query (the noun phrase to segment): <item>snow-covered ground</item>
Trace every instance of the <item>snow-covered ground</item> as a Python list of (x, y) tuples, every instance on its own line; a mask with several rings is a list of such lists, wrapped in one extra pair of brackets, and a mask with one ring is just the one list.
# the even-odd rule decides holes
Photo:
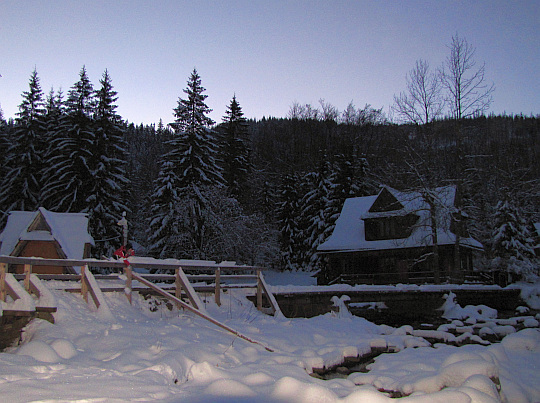
[[(398, 399), (405, 402), (540, 402), (540, 331), (534, 327), (508, 334), (500, 343), (489, 345), (474, 344), (458, 347), (429, 343), (407, 326), (398, 329), (375, 325), (363, 319), (341, 312), (305, 319), (274, 318), (260, 313), (244, 296), (245, 290), (233, 290), (222, 296), (222, 306), (218, 307), (208, 297), (206, 308), (211, 316), (276, 351), (272, 352), (239, 338), (192, 314), (156, 305), (155, 300), (133, 295), (133, 306), (120, 292), (103, 295), (109, 310), (90, 309), (80, 295), (53, 290), (59, 309), (55, 315), (56, 325), (36, 319), (26, 328), (21, 345), (0, 353), (0, 400), (8, 402), (49, 401), (72, 401), (101, 402), (105, 401), (278, 402), (393, 402), (386, 390), (409, 396)], [(313, 368), (330, 367), (341, 363), (343, 358), (368, 353), (372, 347), (391, 348), (399, 352), (380, 355), (366, 373), (354, 373), (345, 378), (322, 380), (308, 375)], [(267, 281), (275, 287), (313, 286), (312, 279), (302, 274), (286, 275), (267, 275)], [(456, 306), (447, 306), (447, 312), (456, 311)], [(483, 309), (489, 317), (493, 312)]]

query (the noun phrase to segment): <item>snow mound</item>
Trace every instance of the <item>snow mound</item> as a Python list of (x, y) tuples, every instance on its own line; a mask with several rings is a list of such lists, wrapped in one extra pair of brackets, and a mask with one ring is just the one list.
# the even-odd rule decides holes
[(285, 401), (302, 403), (323, 402), (336, 402), (337, 400), (335, 393), (324, 387), (316, 384), (302, 382), (295, 378), (289, 377), (282, 377), (276, 384), (271, 397)]
[(17, 350), (17, 354), (22, 355), (29, 356), (33, 358), (38, 361), (48, 363), (56, 363), (62, 360), (57, 352), (50, 346), (46, 343), (38, 340), (34, 340), (27, 343), (23, 345)]
[(218, 396), (235, 397), (252, 397), (256, 395), (254, 391), (243, 383), (234, 380), (228, 379), (220, 379), (212, 383), (206, 388), (205, 393), (212, 395)]
[(525, 329), (517, 333), (511, 334), (504, 338), (501, 343), (506, 350), (522, 350), (534, 352), (540, 352), (540, 329)]
[(69, 340), (63, 339), (57, 339), (51, 342), (50, 346), (61, 358), (66, 359), (70, 359), (77, 355), (78, 353), (74, 345)]

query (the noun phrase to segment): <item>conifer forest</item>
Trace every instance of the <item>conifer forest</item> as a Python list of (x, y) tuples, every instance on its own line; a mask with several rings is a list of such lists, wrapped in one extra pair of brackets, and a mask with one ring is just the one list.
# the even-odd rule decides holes
[[(291, 270), (315, 270), (323, 263), (315, 250), (330, 235), (346, 198), (376, 194), (382, 184), (404, 190), (457, 184), (462, 194), (461, 211), (468, 217), (468, 231), (485, 246), (484, 267), (501, 265), (514, 271), (536, 272), (534, 224), (540, 222), (540, 116), (484, 115), (485, 105), (443, 104), (428, 100), (423, 109), (410, 100), (419, 73), (427, 81), (427, 66), (420, 61), (408, 77), (411, 87), (395, 97), (395, 106), (387, 113), (368, 104), (359, 108), (351, 102), (342, 112), (321, 98), (319, 105), (292, 103), (287, 117), (264, 117), (258, 120), (245, 119), (242, 100), (233, 95), (219, 123), (210, 119), (202, 77), (193, 69), (176, 105), (171, 105), (170, 117), (150, 125), (127, 122), (116, 111), (118, 98), (110, 73), (106, 70), (95, 87), (83, 66), (77, 82), (65, 94), (59, 91), (43, 92), (37, 70), (32, 72), (15, 119), (0, 118), (0, 143), (1, 165), (0, 204), (2, 227), (10, 210), (34, 210), (41, 206), (53, 211), (87, 213), (95, 242), (94, 257), (109, 256), (121, 245), (121, 228), (116, 224), (126, 210), (130, 228), (130, 243), (140, 254), (163, 258), (224, 260)], [(483, 86), (485, 95), (490, 98), (493, 88)]]

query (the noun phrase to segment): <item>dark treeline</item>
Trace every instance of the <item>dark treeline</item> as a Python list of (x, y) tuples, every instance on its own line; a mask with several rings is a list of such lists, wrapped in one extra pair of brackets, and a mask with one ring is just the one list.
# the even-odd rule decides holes
[[(250, 167), (241, 199), (243, 211), (263, 218), (272, 234), (268, 241), (279, 241), (280, 255), (263, 263), (291, 269), (315, 269), (319, 263), (314, 253), (316, 248), (331, 232), (345, 198), (376, 194), (382, 184), (405, 190), (426, 186), (434, 187), (457, 183), (463, 195), (463, 207), (468, 216), (471, 234), (484, 244), (490, 258), (494, 258), (494, 236), (504, 223), (497, 222), (497, 212), (504, 204), (513, 206), (517, 213), (516, 222), (524, 222), (529, 232), (519, 235), (532, 242), (532, 223), (540, 221), (540, 164), (535, 163), (540, 156), (540, 122), (538, 117), (491, 115), (457, 121), (451, 119), (436, 121), (426, 125), (378, 123), (350, 124), (315, 119), (273, 118), (247, 121)], [(141, 203), (149, 194), (149, 183), (160, 173), (156, 162), (164, 148), (158, 141), (172, 136), (169, 131), (150, 126), (129, 126), (126, 135), (130, 150), (130, 166), (139, 166), (129, 174), (136, 196), (132, 202)], [(133, 217), (143, 232), (145, 218)], [(275, 250), (276, 245), (268, 245), (269, 250)], [(137, 212), (148, 211), (138, 207)]]
[(41, 205), (53, 211), (88, 212), (96, 245), (95, 256), (109, 255), (121, 242), (117, 221), (125, 210), (130, 224), (130, 240), (142, 247), (142, 252), (158, 257), (227, 260), (297, 270), (315, 270), (322, 264), (315, 250), (331, 233), (345, 198), (376, 194), (382, 184), (405, 190), (457, 184), (462, 192), (462, 216), (468, 216), (469, 232), (486, 246), (488, 267), (505, 265), (515, 271), (532, 271), (528, 265), (534, 258), (532, 224), (540, 221), (540, 122), (538, 117), (514, 116), (485, 116), (432, 120), (426, 124), (391, 124), (380, 111), (367, 106), (357, 110), (352, 104), (340, 115), (334, 107), (321, 101), (321, 110), (293, 103), (289, 118), (245, 119), (239, 101), (233, 96), (220, 123), (211, 121), (201, 81), (195, 69), (189, 79), (184, 98), (180, 97), (170, 122), (141, 126), (126, 122), (115, 112), (116, 95), (107, 70), (100, 81), (100, 89), (94, 90), (83, 67), (79, 80), (64, 97), (62, 93), (43, 94), (34, 71), (15, 120), (0, 119), (0, 152), (3, 157), (0, 208), (4, 214), (12, 210), (34, 210)]

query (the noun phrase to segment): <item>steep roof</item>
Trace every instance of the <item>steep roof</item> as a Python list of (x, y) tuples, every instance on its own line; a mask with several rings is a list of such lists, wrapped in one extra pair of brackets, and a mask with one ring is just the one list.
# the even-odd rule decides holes
[(0, 255), (8, 255), (12, 254), (19, 241), (29, 241), (33, 240), (40, 241), (57, 241), (68, 259), (83, 259), (84, 249), (86, 243), (94, 244), (93, 239), (88, 232), (88, 216), (83, 213), (59, 213), (51, 212), (42, 207), (37, 211), (33, 212), (21, 211), (10, 211), (5, 229), (0, 235)]
[[(383, 187), (378, 195), (346, 199), (332, 235), (322, 244), (318, 248), (318, 252), (336, 252), (381, 250), (418, 247), (432, 245), (432, 231), (430, 223), (430, 207), (426, 200), (427, 197), (431, 197), (436, 205), (437, 241), (438, 245), (454, 244), (456, 240), (455, 234), (450, 231), (451, 213), (455, 212), (456, 186), (447, 186), (430, 190), (428, 194), (415, 191), (409, 192), (403, 192), (387, 187)], [(402, 239), (395, 239), (367, 241), (365, 237), (365, 229), (364, 220), (378, 218), (406, 215), (407, 214), (416, 214), (419, 218), (409, 237)], [(482, 245), (472, 238), (463, 238), (459, 239), (461, 245), (481, 249)], [(399, 203), (385, 203), (381, 198), (388, 198), (389, 193)]]

